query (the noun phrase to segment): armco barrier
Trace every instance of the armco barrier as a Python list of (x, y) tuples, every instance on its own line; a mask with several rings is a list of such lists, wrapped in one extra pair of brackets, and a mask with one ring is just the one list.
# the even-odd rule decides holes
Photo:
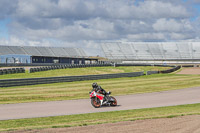
[(175, 66), (174, 68), (166, 70), (160, 71), (158, 72), (161, 73), (170, 73), (176, 71), (182, 67), (180, 66)]
[(4, 87), (19, 86), (29, 85), (44, 84), (54, 83), (63, 82), (67, 82), (80, 81), (89, 80), (106, 79), (114, 78), (129, 77), (135, 77), (144, 75), (144, 72), (134, 72), (132, 73), (124, 73), (112, 74), (94, 75), (75, 76), (55, 77), (41, 78), (36, 78), (18, 79), (14, 79), (0, 80), (0, 87)]
[(147, 70), (146, 75), (157, 74), (160, 72), (158, 71), (148, 71)]
[(170, 73), (176, 71), (182, 67), (180, 66), (175, 66), (175, 67), (167, 70), (159, 71), (147, 71), (146, 75), (156, 74), (161, 73)]
[(194, 67), (199, 65), (182, 65), (182, 67)]

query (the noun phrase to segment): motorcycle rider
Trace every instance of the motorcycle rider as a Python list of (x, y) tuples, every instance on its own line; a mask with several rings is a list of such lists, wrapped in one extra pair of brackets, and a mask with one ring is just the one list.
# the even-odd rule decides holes
[(106, 103), (107, 103), (108, 99), (109, 98), (105, 95), (110, 94), (106, 92), (101, 86), (96, 83), (93, 83), (92, 86), (93, 87), (92, 91), (94, 91), (103, 95), (104, 95), (103, 104)]

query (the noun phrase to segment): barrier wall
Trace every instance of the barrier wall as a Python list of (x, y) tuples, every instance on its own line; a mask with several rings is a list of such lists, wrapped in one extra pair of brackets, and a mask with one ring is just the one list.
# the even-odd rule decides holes
[(131, 73), (126, 73), (112, 74), (94, 75), (75, 76), (73, 76), (57, 77), (39, 78), (32, 78), (20, 79), (16, 79), (0, 80), (0, 87), (4, 87), (19, 86), (29, 85), (44, 84), (54, 83), (67, 82), (80, 81), (89, 80), (106, 79), (114, 78), (129, 77), (135, 77), (144, 75), (144, 72), (135, 72)]
[(181, 66), (177, 66), (171, 69), (160, 71), (158, 72), (161, 73), (170, 73), (176, 71), (181, 68)]
[(167, 70), (159, 71), (147, 71), (146, 75), (156, 74), (161, 73), (171, 73), (175, 71), (176, 71), (182, 67), (180, 66), (176, 66), (172, 68)]
[(158, 71), (147, 71), (146, 75), (158, 74), (160, 72)]

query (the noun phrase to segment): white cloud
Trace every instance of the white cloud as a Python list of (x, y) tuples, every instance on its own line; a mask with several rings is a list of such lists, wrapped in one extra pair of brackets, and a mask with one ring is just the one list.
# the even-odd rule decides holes
[(138, 34), (133, 34), (127, 35), (127, 38), (132, 41), (140, 41), (147, 40), (148, 41), (157, 40), (158, 41), (167, 39), (166, 38), (166, 36), (162, 33), (142, 33)]
[[(199, 38), (199, 32), (200, 34), (198, 18), (194, 21), (190, 19), (195, 16), (194, 12), (191, 8), (194, 2), (199, 3), (194, 0), (191, 2), (184, 2), (181, 0), (170, 0), (166, 1), (162, 0), (146, 0), (142, 1), (130, 0), (55, 0), (17, 0), (14, 2), (10, 0), (5, 1), (0, 1), (0, 18), (11, 18), (8, 29), (10, 37), (10, 40), (0, 40), (0, 44), (13, 45), (11, 44), (22, 45), (31, 45), (54, 46), (61, 46), (82, 47), (86, 49), (94, 49), (98, 52), (100, 48), (97, 42), (107, 40), (121, 40), (121, 39), (133, 41), (166, 41)], [(93, 54), (97, 52), (89, 52)], [(8, 6), (2, 6), (6, 4)], [(93, 50), (86, 50), (91, 51)]]
[(166, 18), (162, 18), (160, 19), (159, 19), (152, 25), (155, 31), (160, 31), (175, 32), (180, 32), (182, 29), (183, 28), (182, 23), (175, 21), (177, 20), (171, 19), (167, 20)]

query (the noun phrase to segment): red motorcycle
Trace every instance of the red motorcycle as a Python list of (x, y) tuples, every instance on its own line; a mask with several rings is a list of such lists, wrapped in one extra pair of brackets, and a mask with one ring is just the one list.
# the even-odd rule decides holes
[(91, 103), (93, 107), (98, 108), (104, 105), (115, 106), (117, 106), (117, 100), (112, 96), (108, 96), (112, 93), (110, 92), (109, 92), (104, 95), (101, 94), (94, 91), (90, 92), (89, 92), (91, 100)]

